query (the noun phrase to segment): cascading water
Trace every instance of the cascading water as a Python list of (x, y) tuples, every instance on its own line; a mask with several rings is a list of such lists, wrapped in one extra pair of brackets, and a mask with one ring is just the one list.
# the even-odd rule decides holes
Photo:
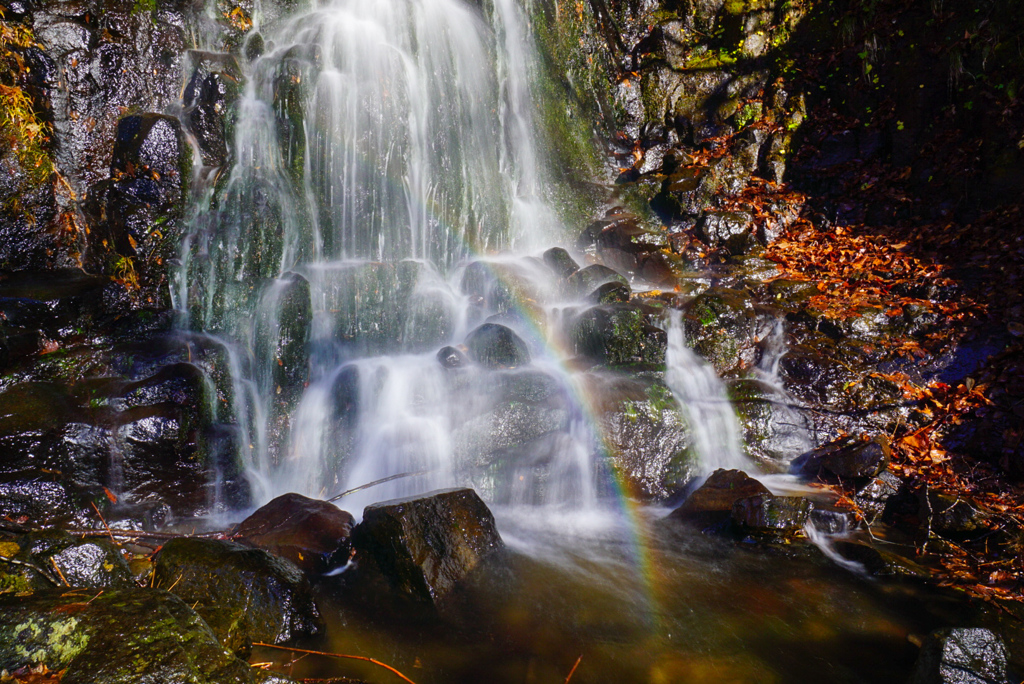
[(686, 344), (680, 311), (672, 311), (667, 322), (668, 342), (665, 379), (666, 384), (673, 393), (687, 418), (702, 473), (706, 475), (719, 468), (744, 470), (750, 468), (750, 462), (743, 453), (739, 426), (724, 384), (709, 364), (704, 361)]
[[(175, 301), (188, 325), (224, 345), (232, 382), (224, 397), (239, 427), (238, 447), (259, 501), (289, 490), (325, 498), (347, 487), (412, 470), (424, 473), (377, 488), (369, 496), (374, 500), (457, 483), (473, 483), (491, 496), (510, 501), (593, 501), (592, 445), (560, 371), (503, 374), (512, 396), (533, 382), (559, 400), (551, 411), (533, 407), (533, 416), (496, 416), (494, 377), (471, 369), (448, 374), (434, 356), (440, 345), (457, 342), (489, 315), (500, 314), (532, 344), (537, 363), (543, 366), (545, 341), (526, 316), (464, 294), (467, 284), (493, 279), (489, 271), (520, 266), (478, 261), (474, 272), (455, 267), (480, 254), (535, 247), (558, 236), (559, 226), (541, 193), (541, 156), (533, 129), (530, 81), (533, 59), (524, 16), (512, 0), (498, 0), (488, 15), (458, 0), (339, 1), (291, 18), (267, 42), (267, 52), (251, 63), (236, 126), (233, 167), (218, 183), (185, 239)], [(512, 446), (496, 433), (517, 421), (547, 421), (558, 428), (558, 447), (547, 445), (525, 470), (501, 450)], [(496, 457), (486, 463), (473, 461), (484, 441)], [(360, 500), (344, 502), (358, 512)]]

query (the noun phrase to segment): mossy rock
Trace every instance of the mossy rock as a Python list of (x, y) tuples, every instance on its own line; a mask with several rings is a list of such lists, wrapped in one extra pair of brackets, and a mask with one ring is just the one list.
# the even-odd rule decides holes
[(153, 586), (165, 588), (192, 605), (209, 625), (224, 646), (236, 652), (245, 653), (254, 641), (280, 643), (296, 637), (318, 634), (322, 628), (319, 612), (313, 601), (310, 584), (299, 568), (287, 560), (261, 550), (226, 541), (192, 538), (176, 538), (165, 544), (158, 555)]
[(586, 359), (611, 366), (636, 365), (648, 365), (657, 366), (664, 364), (667, 347), (667, 336), (665, 332), (651, 323), (650, 318), (642, 306), (629, 303), (619, 303), (592, 307), (579, 314), (572, 323), (570, 335), (574, 353)]
[(60, 680), (65, 684), (164, 684), (168, 682), (186, 682), (190, 684), (244, 684), (261, 681), (254, 670), (222, 647), (205, 622), (179, 598), (165, 591), (154, 589), (128, 589), (124, 590), (52, 590), (25, 596), (0, 596), (0, 668), (11, 671), (21, 667), (44, 664), (52, 670), (66, 670)]

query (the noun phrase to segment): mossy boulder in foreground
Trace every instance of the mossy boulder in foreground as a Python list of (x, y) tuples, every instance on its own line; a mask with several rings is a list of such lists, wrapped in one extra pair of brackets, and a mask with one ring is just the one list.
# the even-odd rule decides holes
[(192, 605), (226, 647), (240, 653), (247, 652), (253, 642), (281, 643), (298, 636), (317, 634), (323, 628), (309, 582), (300, 570), (291, 562), (260, 549), (253, 549), (233, 542), (193, 538), (176, 538), (165, 544), (157, 558), (154, 585), (170, 591)]
[(168, 682), (196, 684), (245, 684), (262, 681), (262, 676), (222, 647), (204, 621), (179, 598), (165, 591), (153, 589), (92, 590), (54, 590), (23, 596), (0, 596), (0, 669), (12, 671), (25, 666), (44, 664), (52, 670), (67, 669), (61, 680), (63, 684), (102, 682), (106, 684), (162, 684)]

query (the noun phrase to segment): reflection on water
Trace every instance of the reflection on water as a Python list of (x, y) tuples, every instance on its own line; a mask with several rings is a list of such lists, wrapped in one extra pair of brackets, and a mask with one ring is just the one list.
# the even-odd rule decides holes
[[(395, 666), (419, 684), (434, 682), (564, 682), (578, 656), (583, 656), (571, 682), (670, 683), (905, 682), (918, 652), (908, 638), (956, 621), (955, 604), (921, 589), (866, 580), (834, 565), (810, 544), (771, 548), (738, 544), (658, 523), (663, 511), (637, 510), (632, 524), (627, 516), (608, 512), (579, 515), (540, 509), (500, 508), (495, 511), (509, 550), (508, 558), (479, 569), (448, 610), (445, 626), (376, 621), (366, 614), (329, 611), (330, 637), (320, 646), (334, 652), (372, 656)], [(387, 674), (347, 662), (305, 659), (293, 666), (295, 676), (347, 676), (382, 682)]]

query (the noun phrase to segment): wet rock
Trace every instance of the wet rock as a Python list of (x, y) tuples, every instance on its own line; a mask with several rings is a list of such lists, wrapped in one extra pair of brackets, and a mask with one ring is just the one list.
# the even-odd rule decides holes
[(924, 486), (917, 490), (916, 495), (918, 506), (918, 517), (927, 528), (942, 535), (967, 536), (987, 530), (986, 522), (989, 516), (967, 501), (955, 496)]
[(618, 475), (624, 479), (633, 495), (653, 501), (664, 501), (683, 492), (687, 483), (697, 475), (697, 464), (691, 450), (692, 442), (689, 429), (671, 392), (660, 380), (643, 377), (631, 377), (603, 372), (589, 372), (581, 377), (588, 402), (597, 417), (601, 438)]
[(250, 666), (223, 649), (205, 622), (179, 598), (165, 591), (150, 589), (108, 590), (87, 591), (52, 590), (25, 596), (0, 596), (0, 668), (11, 672), (21, 667), (45, 664), (52, 670), (66, 670), (60, 680), (65, 684), (82, 684), (101, 681), (113, 684), (161, 684), (172, 681), (191, 682), (195, 684), (245, 684), (260, 681)]
[(736, 500), (732, 508), (732, 520), (741, 529), (756, 535), (773, 536), (789, 536), (801, 530), (808, 520), (814, 504), (802, 497), (774, 496), (770, 494), (760, 494)]
[(56, 569), (61, 582), (75, 588), (123, 588), (135, 586), (133, 576), (124, 557), (116, 546), (107, 539), (91, 539), (77, 540), (62, 532), (46, 531), (27, 535), (19, 541), (22, 550), (18, 558), (47, 570)]
[[(90, 196), (90, 211), (103, 219), (98, 227), (97, 236), (109, 241), (116, 253), (114, 268), (122, 278), (128, 267), (123, 259), (141, 254), (146, 256), (164, 245), (163, 235), (173, 227), (164, 223), (180, 218), (184, 213), (192, 172), (192, 149), (186, 140), (180, 123), (176, 118), (163, 114), (148, 113), (124, 117), (118, 123), (110, 169), (111, 180), (97, 185)], [(99, 265), (104, 263), (105, 253), (101, 245), (92, 250), (88, 258)], [(158, 255), (166, 259), (174, 254), (168, 252)]]
[(904, 557), (881, 548), (855, 541), (838, 540), (833, 543), (833, 548), (844, 558), (861, 564), (866, 572), (873, 576), (882, 577), (920, 579), (928, 579), (932, 576), (927, 570), (916, 563)]
[(167, 589), (194, 607), (226, 648), (239, 653), (246, 653), (253, 641), (280, 643), (297, 637), (317, 634), (322, 628), (319, 613), (312, 599), (312, 591), (307, 579), (294, 564), (260, 549), (255, 549), (231, 542), (196, 538), (177, 538), (165, 543), (158, 556), (154, 576), (154, 586)]
[(542, 258), (544, 262), (559, 278), (566, 279), (579, 270), (579, 266), (576, 262), (564, 248), (554, 247), (544, 252)]
[[(412, 601), (442, 607), (445, 600), (462, 580), (488, 556), (505, 548), (495, 526), (493, 515), (472, 489), (450, 489), (432, 492), (411, 498), (391, 500), (368, 506), (364, 511), (363, 522), (355, 529), (354, 540), (361, 572), (380, 572), (394, 591)], [(364, 569), (363, 558), (370, 558), (374, 570)]]
[(307, 573), (324, 573), (332, 567), (347, 563), (350, 547), (350, 535), (355, 522), (351, 515), (328, 502), (312, 499), (293, 492), (278, 497), (261, 507), (234, 528), (231, 535), (241, 543), (258, 547), (289, 560)]
[(888, 442), (884, 435), (871, 439), (866, 435), (850, 435), (831, 442), (797, 458), (792, 465), (792, 470), (816, 477), (822, 470), (842, 479), (875, 478), (888, 467), (890, 452)]
[(770, 496), (769, 490), (761, 483), (738, 470), (718, 469), (708, 477), (706, 481), (688, 497), (684, 503), (669, 514), (669, 519), (690, 522), (700, 525), (710, 525), (726, 521), (732, 514), (734, 504), (739, 500), (761, 495)]
[(186, 113), (185, 122), (197, 140), (204, 165), (219, 166), (226, 162), (228, 155), (228, 143), (232, 139), (236, 113), (234, 109), (243, 85), (243, 76), (234, 55), (190, 50), (189, 57), (193, 71), (182, 97)]
[(667, 336), (665, 331), (651, 324), (649, 316), (641, 305), (628, 303), (598, 305), (584, 311), (572, 321), (570, 336), (574, 353), (586, 359), (612, 366), (640, 364), (647, 365), (659, 365), (664, 363), (667, 346)]
[(617, 282), (629, 288), (629, 283), (626, 278), (610, 268), (597, 264), (592, 264), (572, 274), (568, 279), (568, 284), (572, 293), (576, 296), (584, 296), (607, 282)]
[(855, 502), (868, 519), (870, 525), (884, 513), (889, 502), (900, 493), (903, 483), (898, 477), (888, 471), (884, 471), (856, 491)]
[(587, 298), (588, 301), (598, 304), (611, 304), (615, 303), (628, 302), (631, 296), (630, 288), (618, 282), (609, 282), (602, 285), (592, 292)]
[(603, 264), (619, 272), (635, 276), (646, 274), (659, 277), (646, 279), (659, 283), (671, 278), (671, 268), (667, 278), (658, 272), (662, 250), (668, 245), (664, 232), (650, 230), (644, 227), (635, 215), (617, 209), (607, 216), (593, 223), (585, 229), (577, 241), (577, 248), (586, 253), (595, 257)]
[(333, 339), (343, 345), (346, 356), (371, 355), (399, 350), (423, 352), (438, 348), (449, 339), (454, 328), (455, 308), (451, 295), (438, 274), (423, 262), (405, 260), (398, 262), (345, 262), (332, 264), (319, 272), (323, 290), (326, 323)]
[(695, 235), (703, 242), (713, 249), (725, 248), (732, 254), (745, 254), (756, 244), (753, 232), (753, 221), (751, 215), (743, 212), (707, 212), (699, 219), (695, 227)]
[(1007, 684), (1007, 651), (1002, 639), (990, 630), (981, 628), (948, 628), (933, 632), (927, 637), (921, 648), (908, 684)]
[(465, 341), (468, 355), (471, 360), (485, 367), (494, 369), (503, 368), (512, 368), (529, 364), (531, 359), (531, 355), (525, 343), (516, 333), (506, 326), (494, 323), (485, 323), (469, 333)]
[(770, 335), (775, 324), (775, 318), (771, 313), (757, 306), (748, 292), (730, 288), (714, 287), (694, 298), (685, 305), (683, 321), (688, 342), (696, 353), (713, 365), (718, 373), (722, 375), (755, 365), (761, 356), (759, 342)]
[(186, 195), (191, 175), (191, 151), (183, 135), (180, 122), (174, 117), (161, 114), (147, 113), (124, 117), (119, 121), (111, 161), (111, 177), (121, 180), (120, 190), (132, 199), (147, 204), (174, 205)]
[(456, 347), (450, 346), (445, 346), (439, 350), (436, 357), (438, 361), (444, 368), (449, 369), (460, 368), (465, 366), (469, 363), (469, 359), (465, 353)]
[(793, 404), (792, 398), (781, 392), (779, 388), (758, 379), (743, 378), (727, 381), (730, 400), (743, 429), (743, 442), (749, 455), (772, 470), (784, 470), (797, 454), (804, 453), (809, 448), (808, 439), (811, 426), (806, 414)]

